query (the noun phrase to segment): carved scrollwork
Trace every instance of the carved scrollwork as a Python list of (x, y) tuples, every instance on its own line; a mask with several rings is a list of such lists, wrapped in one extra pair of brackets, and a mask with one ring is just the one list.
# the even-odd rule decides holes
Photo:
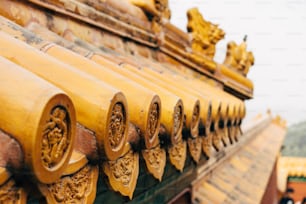
[(0, 203), (7, 204), (25, 204), (26, 202), (26, 197), (25, 193), (21, 188), (17, 187), (14, 180), (13, 179), (9, 179), (7, 182), (0, 186)]
[(183, 111), (181, 106), (176, 106), (174, 112), (173, 125), (174, 123), (173, 128), (173, 132), (175, 139), (175, 141), (178, 141), (179, 138), (178, 138), (180, 134), (179, 133), (180, 129), (181, 130), (183, 123), (182, 124), (183, 116)]
[(207, 135), (202, 137), (202, 150), (206, 157), (209, 158), (211, 155), (212, 139), (212, 133), (208, 133)]
[(200, 108), (197, 104), (194, 108), (193, 114), (192, 115), (191, 126), (190, 130), (191, 128), (192, 135), (197, 136), (199, 135), (199, 122), (200, 112)]
[(187, 11), (188, 23), (187, 28), (188, 32), (191, 32), (192, 36), (192, 48), (194, 52), (197, 52), (207, 56), (211, 58), (213, 58), (215, 53), (215, 46), (217, 42), (224, 38), (225, 33), (224, 32), (224, 31), (217, 27), (219, 26), (205, 20), (197, 8), (193, 8)]
[(121, 144), (123, 140), (125, 129), (125, 119), (126, 121), (125, 113), (126, 115), (123, 105), (120, 103), (116, 103), (113, 107), (112, 113), (109, 125), (109, 130), (108, 139), (111, 146), (111, 148), (115, 149), (118, 148)]
[(226, 146), (227, 146), (227, 145), (229, 142), (227, 127), (225, 124), (227, 123), (227, 121), (223, 119), (221, 119), (219, 120), (218, 129), (216, 129), (216, 134), (219, 135), (220, 140), (221, 140), (223, 145)]
[(157, 103), (154, 103), (150, 111), (148, 127), (147, 130), (149, 134), (148, 134), (150, 139), (152, 139), (154, 136), (158, 127), (158, 124), (160, 112), (159, 107)]
[(188, 141), (187, 141), (189, 149), (190, 154), (195, 162), (198, 163), (201, 155), (202, 139), (199, 137), (198, 137), (194, 139), (190, 138), (188, 138)]
[(130, 150), (127, 154), (120, 158), (114, 161), (107, 161), (104, 165), (104, 171), (107, 176), (108, 176), (110, 185), (114, 190), (119, 192), (123, 195), (125, 196), (129, 196), (131, 200), (135, 189), (139, 171), (139, 158), (138, 154)]
[(79, 172), (72, 176), (66, 176), (61, 179), (57, 182), (48, 186), (49, 191), (50, 191), (57, 203), (63, 203), (84, 202), (85, 194), (88, 189), (88, 188), (90, 181), (90, 170), (91, 170), (89, 166), (85, 166), (84, 168), (79, 171)]
[(187, 146), (185, 141), (182, 141), (177, 144), (176, 144), (171, 147), (170, 147), (168, 151), (171, 164), (173, 164), (176, 169), (180, 171), (184, 171), (183, 170), (185, 164), (186, 156)]
[(157, 147), (150, 149), (146, 149), (142, 151), (143, 156), (147, 166), (148, 170), (154, 177), (160, 181), (161, 181), (163, 175), (166, 162), (166, 153), (164, 149), (160, 148), (159, 144)]
[(90, 203), (94, 200), (96, 192), (96, 186), (98, 175), (98, 167), (87, 165), (75, 173), (71, 175), (64, 176), (56, 182), (52, 184), (39, 184), (39, 188), (45, 197), (48, 203), (60, 203), (64, 204), (69, 203)]
[(68, 125), (69, 121), (69, 117), (66, 110), (62, 107), (55, 107), (50, 114), (50, 118), (46, 125), (45, 124), (42, 140), (42, 146), (41, 150), (42, 154), (41, 158), (43, 162), (43, 165), (47, 168), (51, 168), (57, 165), (61, 160), (67, 149), (69, 145), (70, 138), (69, 137), (69, 129)]
[(129, 156), (119, 159), (115, 162), (109, 162), (111, 172), (112, 172), (114, 178), (124, 185), (126, 186), (127, 185), (131, 182), (131, 177), (134, 166), (133, 157), (130, 153)]
[(210, 132), (210, 128), (212, 121), (212, 107), (210, 103), (207, 111), (207, 118), (205, 122), (205, 131), (207, 132), (205, 132), (207, 136)]
[(217, 152), (218, 151), (221, 149), (221, 134), (220, 136), (219, 131), (213, 131), (212, 134), (212, 142), (213, 146)]
[(17, 202), (19, 198), (18, 189), (14, 188), (15, 183), (14, 182), (13, 180), (9, 180), (9, 181), (4, 184), (4, 185), (0, 187), (0, 203), (9, 203), (7, 202), (13, 203), (17, 203)]

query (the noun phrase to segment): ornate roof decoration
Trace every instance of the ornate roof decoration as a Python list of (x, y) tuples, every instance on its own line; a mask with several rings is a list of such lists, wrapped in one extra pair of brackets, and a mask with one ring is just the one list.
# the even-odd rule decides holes
[(171, 12), (169, 7), (168, 0), (129, 0), (130, 2), (131, 3), (141, 8), (145, 11), (152, 16), (157, 16), (161, 18), (170, 19), (171, 17)]
[(188, 19), (187, 29), (192, 35), (192, 50), (199, 53), (207, 56), (212, 59), (214, 57), (215, 53), (215, 47), (217, 42), (224, 38), (225, 34), (225, 32), (221, 29), (217, 25), (205, 20), (202, 15), (197, 8), (192, 8), (187, 11), (187, 15)]
[(227, 44), (227, 50), (226, 57), (224, 61), (224, 64), (232, 68), (240, 73), (245, 76), (247, 75), (251, 66), (254, 65), (255, 59), (253, 54), (251, 51), (247, 51), (247, 43), (246, 45), (247, 36), (245, 36), (242, 43), (239, 45), (232, 41)]
[(168, 4), (168, 0), (129, 0), (132, 4), (139, 7), (145, 11), (148, 16), (149, 20), (151, 20), (153, 24), (152, 23), (152, 27), (153, 31), (157, 33), (161, 31), (161, 24), (163, 20), (164, 19), (165, 19), (169, 20), (171, 17), (171, 12)]
[[(271, 116), (259, 118), (246, 129), (240, 126), (246, 114), (244, 100), (252, 97), (253, 85), (250, 80), (227, 65), (218, 63), (213, 60), (216, 43), (224, 37), (224, 32), (216, 25), (205, 20), (197, 9), (190, 9), (188, 28), (191, 34), (179, 29), (169, 21), (171, 14), (167, 0), (0, 0), (0, 49), (0, 80), (0, 102), (3, 106), (0, 111), (0, 202), (19, 197), (22, 203), (34, 200), (44, 200), (50, 203), (102, 203), (124, 203), (131, 199), (131, 203), (167, 203), (186, 189), (193, 190), (190, 184), (209, 175), (226, 160), (237, 153), (245, 145), (257, 140), (255, 147), (267, 142), (263, 148), (268, 148), (273, 141), (281, 139), (283, 129), (272, 127), (282, 125), (284, 120), (276, 119), (273, 124)], [(265, 134), (268, 125), (281, 137), (277, 138), (270, 134), (268, 141)], [(234, 159), (232, 163), (240, 168), (240, 162)], [(20, 83), (23, 87), (24, 93), (20, 92)], [(254, 157), (259, 155), (254, 150)]]

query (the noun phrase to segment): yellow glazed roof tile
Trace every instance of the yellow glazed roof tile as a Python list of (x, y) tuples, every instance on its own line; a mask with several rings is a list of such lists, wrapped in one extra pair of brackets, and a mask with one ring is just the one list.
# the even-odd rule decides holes
[[(272, 123), (260, 133), (256, 135), (254, 139), (244, 146), (232, 157), (213, 172), (211, 177), (202, 179), (201, 191), (195, 190), (196, 199), (200, 201), (200, 203), (206, 203), (205, 199), (201, 200), (204, 195), (203, 192), (207, 195), (219, 195), (221, 191), (222, 199), (217, 200), (211, 196), (205, 197), (212, 203), (260, 203), (272, 171), (274, 167), (275, 159), (277, 156), (284, 137), (286, 132), (284, 128), (278, 125)], [(282, 161), (282, 165), (286, 162)], [(227, 198), (223, 198), (225, 194)]]
[(287, 178), (290, 177), (306, 177), (306, 158), (304, 157), (293, 157), (281, 156), (280, 158), (279, 156), (277, 168), (278, 170), (278, 186), (279, 190), (283, 192), (286, 190)]
[[(146, 108), (137, 111), (141, 106), (137, 99), (133, 100), (128, 93), (132, 90), (139, 94), (141, 89), (145, 90), (140, 95), (145, 96), (150, 95), (151, 88), (138, 87), (141, 83), (128, 82), (130, 78), (120, 78), (114, 73), (110, 74), (107, 70), (100, 67), (92, 61), (81, 57), (82, 53), (77, 52), (80, 56), (66, 50), (55, 43), (42, 46), (34, 45), (21, 45), (18, 40), (12, 40), (6, 51), (2, 53), (7, 58), (13, 59), (10, 53), (14, 44), (16, 50), (27, 50), (22, 54), (25, 59), (16, 59), (15, 63), (23, 63), (24, 68), (31, 70), (41, 77), (55, 84), (69, 93), (75, 103), (79, 122), (91, 131), (96, 133), (99, 147), (101, 147), (101, 154), (108, 156), (110, 160), (104, 167), (105, 174), (111, 178), (115, 178), (120, 172), (110, 170), (114, 168), (133, 171), (126, 173), (133, 176), (129, 185), (124, 185), (124, 190), (120, 191), (120, 187), (114, 188), (117, 184), (114, 179), (109, 179), (110, 183), (114, 190), (118, 189), (122, 194), (131, 198), (135, 188), (138, 176), (139, 164), (138, 153), (130, 151), (126, 153), (130, 148), (127, 136), (128, 118), (137, 124), (139, 130), (148, 135), (157, 135), (159, 124), (154, 129), (156, 120), (153, 109), (151, 115), (146, 115), (145, 119), (153, 118), (151, 123), (147, 125), (148, 120), (144, 120), (141, 114)], [(162, 54), (168, 53), (173, 62), (185, 68), (195, 70), (195, 64), (200, 65), (202, 69), (214, 68), (209, 71), (215, 71), (217, 64), (211, 60), (206, 60), (200, 56), (193, 57), (182, 60), (181, 58), (188, 55), (188, 35), (170, 24), (163, 29), (158, 18), (154, 18), (156, 13), (161, 14), (163, 18), (170, 18), (170, 12), (167, 1), (160, 1), (158, 6), (151, 1), (142, 1), (146, 3), (139, 5), (140, 0), (108, 0), (104, 1), (74, 0), (30, 0), (30, 4), (25, 1), (19, 1), (1, 0), (0, 5), (0, 13), (24, 26), (28, 25), (32, 21), (39, 23), (41, 27), (48, 27), (63, 37), (68, 36), (70, 32), (81, 40), (86, 40), (91, 43), (103, 47), (112, 44), (113, 48), (117, 52), (130, 50), (136, 53), (146, 52), (152, 55), (159, 55), (156, 50), (160, 50)], [(203, 203), (255, 203), (262, 194), (266, 184), (266, 172), (270, 172), (271, 166), (265, 164), (273, 162), (282, 137), (276, 139), (271, 137), (271, 133), (282, 134), (275, 125), (271, 125), (255, 138), (249, 145), (237, 152), (235, 156), (224, 163), (222, 168), (213, 172), (213, 176), (199, 186), (195, 194)], [(217, 88), (210, 87), (208, 92), (204, 94), (201, 89), (208, 88), (204, 84), (198, 89), (194, 90), (199, 84), (190, 87), (181, 80), (172, 79), (185, 85), (179, 88), (188, 87), (186, 91), (188, 94), (180, 94), (170, 91), (175, 101), (180, 99), (176, 98), (176, 94), (186, 101), (195, 95), (201, 98), (202, 107), (212, 106), (213, 119), (217, 120), (223, 114), (230, 118), (245, 117), (245, 107), (242, 100), (236, 98), (237, 92), (225, 93), (223, 85), (230, 87), (241, 94), (239, 97), (244, 99), (252, 97), (253, 83), (245, 77), (225, 68), (219, 70), (218, 75), (206, 74), (214, 79)], [(111, 131), (106, 128), (110, 127), (99, 118), (99, 123), (87, 119), (91, 116), (101, 112), (101, 118), (107, 117), (105, 112), (112, 109), (107, 106), (99, 107), (100, 103), (108, 105), (107, 101), (114, 101), (114, 108), (112, 114), (117, 114), (112, 117), (117, 124), (109, 124), (118, 126), (118, 118), (122, 114), (123, 127), (116, 127), (110, 130), (124, 129), (124, 141), (115, 148), (109, 148), (115, 141), (104, 139), (103, 135), (113, 135)], [(95, 184), (97, 180), (98, 170), (97, 166), (91, 168), (84, 166), (91, 160), (85, 156), (74, 151), (63, 175), (67, 177), (71, 174), (80, 173), (79, 168), (90, 169), (94, 176), (92, 195), (96, 194)], [(184, 117), (183, 105), (175, 112), (173, 120), (169, 116), (169, 126), (177, 131), (172, 131), (178, 136), (177, 143), (184, 145), (181, 140), (181, 125), (172, 124), (175, 119)], [(59, 74), (55, 76), (67, 75), (72, 83), (63, 84), (49, 76)], [(48, 70), (35, 69), (39, 65), (38, 61), (47, 63), (49, 69), (54, 68), (54, 73), (46, 74)], [(156, 148), (160, 141), (148, 138), (151, 145), (147, 147)], [(95, 50), (89, 49), (94, 45), (89, 44), (90, 48), (86, 48), (84, 53), (95, 56)], [(25, 56), (30, 53), (34, 56), (42, 56), (30, 62), (25, 58), (31, 59)], [(196, 77), (192, 77), (192, 72), (186, 72), (191, 78), (190, 86), (195, 82)], [(129, 60), (142, 61), (141, 56), (134, 57), (128, 56)], [(187, 114), (187, 124), (194, 119), (193, 114)], [(169, 94), (161, 107), (165, 110), (166, 104), (170, 100)], [(0, 27), (2, 39), (7, 35), (5, 29)], [(151, 126), (155, 133), (147, 132), (145, 126)], [(171, 60), (166, 60), (153, 63), (161, 64), (166, 62), (170, 66)], [(153, 23), (147, 18), (147, 11), (152, 14)], [(200, 82), (204, 78), (205, 70), (201, 70)], [(97, 90), (103, 90), (103, 100), (98, 100), (101, 96)], [(176, 52), (170, 53), (169, 49), (179, 47)], [(186, 155), (186, 145), (182, 149), (185, 153), (177, 152), (181, 155)], [(137, 47), (137, 43), (141, 44), (147, 51)], [(115, 85), (113, 81), (125, 83), (124, 85)], [(87, 89), (81, 95), (84, 85), (88, 85)], [(118, 56), (112, 53), (111, 57), (120, 60)], [(127, 107), (129, 103), (129, 112), (121, 110)], [(219, 75), (223, 75), (224, 81), (220, 81)], [(116, 103), (114, 96), (121, 97)], [(148, 57), (152, 67), (153, 59)], [(152, 71), (148, 70), (149, 76), (153, 75)], [(126, 11), (125, 15), (121, 15), (121, 11)], [(173, 87), (178, 84), (168, 83)], [(130, 170), (127, 163), (133, 166)], [(106, 33), (101, 36), (101, 30)], [(14, 34), (9, 35), (18, 39)], [(168, 106), (171, 111), (172, 103)], [(176, 120), (181, 124), (183, 120)], [(120, 61), (121, 68), (124, 62)], [(271, 145), (274, 142), (276, 149)], [(211, 97), (212, 101), (205, 99)], [(155, 106), (158, 111), (160, 106)], [(37, 48), (43, 52), (37, 52)], [(193, 91), (190, 95), (187, 91)], [(171, 151), (169, 156), (171, 162)], [(133, 5), (127, 2), (134, 2)], [(44, 7), (43, 11), (39, 6)], [(165, 76), (164, 81), (169, 77)], [(205, 113), (204, 118), (209, 114)], [(153, 53), (149, 53), (150, 48)], [(184, 64), (184, 60), (189, 63)], [(173, 114), (163, 114), (167, 116)], [(203, 67), (202, 62), (206, 63)], [(103, 79), (104, 76), (109, 80)], [(150, 103), (148, 101), (144, 106)], [(55, 69), (56, 67), (62, 70)]]

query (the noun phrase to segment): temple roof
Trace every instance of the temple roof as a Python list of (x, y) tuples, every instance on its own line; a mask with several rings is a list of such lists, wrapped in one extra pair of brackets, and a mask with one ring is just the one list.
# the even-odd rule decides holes
[[(168, 202), (181, 193), (191, 189), (198, 200), (231, 201), (238, 199), (245, 202), (260, 199), (271, 171), (285, 131), (283, 124), (273, 120), (270, 113), (256, 118), (246, 125), (241, 123), (247, 114), (244, 100), (253, 98), (253, 83), (247, 76), (248, 70), (254, 63), (253, 54), (246, 49), (246, 42), (229, 44), (226, 63), (220, 64), (213, 60), (216, 43), (224, 37), (224, 31), (215, 24), (205, 20), (195, 8), (189, 12), (189, 33), (185, 33), (169, 22), (171, 15), (167, 0), (154, 1), (134, 0), (108, 0), (104, 1), (84, 0), (34, 0), (24, 1), (0, 0), (0, 101), (3, 107), (0, 111), (0, 144), (5, 147), (0, 149), (0, 191), (6, 191), (0, 201), (15, 201), (21, 203), (43, 200), (49, 203), (69, 202), (78, 203), (122, 203), (128, 201), (132, 203)], [(238, 182), (241, 175), (252, 182)], [(258, 189), (253, 197), (249, 191), (252, 187)], [(27, 191), (28, 182), (34, 185), (33, 189)], [(261, 180), (252, 180), (251, 175), (257, 175)], [(214, 196), (205, 195), (210, 191)]]
[(241, 148), (236, 154), (229, 158), (213, 172), (201, 181), (195, 184), (195, 200), (201, 203), (260, 203), (263, 196), (276, 161), (277, 156), (286, 133), (285, 129), (274, 123), (271, 123), (252, 140)]

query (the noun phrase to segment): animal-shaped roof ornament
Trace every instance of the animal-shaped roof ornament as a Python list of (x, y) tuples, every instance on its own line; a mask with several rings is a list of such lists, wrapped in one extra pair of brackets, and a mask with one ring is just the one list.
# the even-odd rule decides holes
[(245, 76), (246, 76), (249, 71), (250, 67), (253, 65), (255, 60), (252, 52), (251, 51), (247, 51), (247, 45), (246, 43), (247, 39), (247, 35), (245, 35), (243, 39), (243, 42), (239, 45), (238, 45), (233, 41), (229, 42), (227, 45), (227, 50), (226, 57), (224, 61), (224, 64), (235, 70)]
[(169, 6), (168, 0), (129, 0), (132, 4), (144, 10), (148, 17), (151, 22), (152, 20), (152, 28), (154, 32), (160, 32), (161, 30), (161, 26), (162, 20), (170, 20), (171, 16), (171, 12)]
[(192, 8), (187, 11), (187, 15), (188, 21), (187, 28), (188, 32), (190, 32), (192, 36), (192, 50), (197, 53), (203, 54), (212, 59), (214, 57), (215, 53), (215, 47), (217, 43), (218, 42), (225, 37), (225, 32), (221, 29), (217, 25), (205, 20), (202, 15), (199, 11), (198, 8)]

